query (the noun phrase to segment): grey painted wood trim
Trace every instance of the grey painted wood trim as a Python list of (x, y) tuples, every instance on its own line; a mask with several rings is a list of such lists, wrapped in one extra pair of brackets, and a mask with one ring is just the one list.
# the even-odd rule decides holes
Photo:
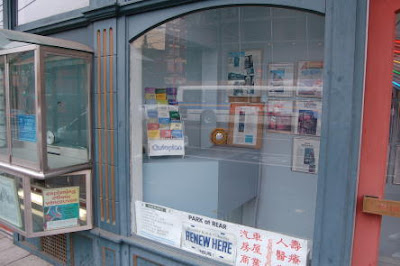
[(322, 126), (320, 158), (320, 170), (317, 195), (317, 202), (312, 265), (350, 265), (354, 222), (355, 200), (357, 185), (363, 97), (363, 87), (367, 8), (367, 0), (327, 0), (325, 44), (325, 64), (324, 89), (325, 95), (323, 101), (323, 121), (325, 122)]
[[(216, 0), (148, 0), (144, 1), (127, 1), (126, 4), (121, 4), (120, 12), (123, 14), (133, 14), (174, 7), (195, 3), (198, 3), (206, 7), (220, 6), (222, 1)], [(229, 1), (224, 1), (229, 5), (274, 5), (299, 8), (310, 10), (317, 12), (324, 13), (325, 11), (325, 1), (321, 0), (300, 0), (296, 1), (290, 0), (254, 0), (250, 1), (236, 0)]]

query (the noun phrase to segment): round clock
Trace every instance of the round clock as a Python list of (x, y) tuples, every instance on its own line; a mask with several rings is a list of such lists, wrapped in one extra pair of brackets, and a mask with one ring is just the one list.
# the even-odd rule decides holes
[(213, 130), (211, 134), (211, 140), (214, 144), (219, 145), (223, 145), (227, 143), (227, 139), (228, 135), (225, 129), (221, 128), (217, 128)]

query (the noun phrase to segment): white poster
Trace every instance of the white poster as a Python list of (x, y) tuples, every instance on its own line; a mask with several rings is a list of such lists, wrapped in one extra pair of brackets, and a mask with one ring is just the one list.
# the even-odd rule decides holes
[(236, 265), (263, 265), (267, 266), (286, 265), (307, 265), (307, 242), (308, 241), (281, 234), (266, 231), (244, 226), (238, 226), (238, 230), (237, 234), (238, 238)]
[(291, 97), (293, 93), (294, 85), (294, 63), (275, 63), (268, 66), (268, 96), (273, 97)]
[(182, 139), (179, 139), (175, 140), (148, 140), (148, 152), (149, 156), (156, 156), (175, 155), (182, 155), (182, 157), (185, 153), (184, 144), (184, 140)]
[(178, 211), (168, 208), (153, 204), (137, 201), (135, 203), (136, 216), (136, 220), (137, 234), (144, 237), (166, 244), (177, 247), (180, 247), (180, 242), (182, 227), (182, 221)]
[(255, 106), (237, 106), (235, 109), (234, 119), (233, 136), (233, 144), (246, 145), (255, 145), (257, 140), (258, 123), (258, 119), (259, 107)]
[(302, 97), (315, 97), (322, 98), (323, 78), (323, 61), (299, 61), (297, 69), (297, 96)]
[(22, 223), (21, 214), (18, 197), (17, 193), (16, 182), (14, 179), (0, 175), (0, 218), (18, 227), (22, 227)]
[(294, 138), (293, 141), (292, 171), (296, 171), (309, 173), (316, 174), (318, 173), (319, 146), (320, 142), (318, 138)]

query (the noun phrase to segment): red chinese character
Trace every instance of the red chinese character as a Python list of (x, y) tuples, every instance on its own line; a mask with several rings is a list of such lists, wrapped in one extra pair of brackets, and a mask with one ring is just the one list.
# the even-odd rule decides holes
[(281, 237), (280, 241), (279, 241), (275, 244), (279, 245), (277, 244), (282, 244), (286, 247), (288, 247), (288, 245), (284, 242), (282, 238)]
[(241, 255), (241, 259), (240, 263), (243, 263), (248, 264), (249, 262), (249, 257), (246, 255)]
[(287, 256), (286, 256), (284, 251), (278, 250), (277, 250), (276, 254), (277, 260), (279, 260), (284, 261)]
[(299, 256), (294, 254), (291, 254), (289, 257), (289, 262), (293, 262), (292, 263), (297, 265), (300, 264), (301, 261), (300, 260)]
[(241, 230), (240, 232), (240, 236), (243, 237), (245, 237), (247, 239), (251, 239), (253, 238), (249, 238), (248, 234), (249, 232), (245, 230)]
[(255, 232), (254, 234), (253, 232), (253, 239), (257, 241), (262, 241), (261, 236), (259, 233)]
[(247, 242), (243, 242), (242, 245), (241, 250), (246, 251), (244, 252), (248, 252), (250, 250), (249, 243)]
[(262, 255), (260, 250), (261, 248), (262, 247), (258, 244), (254, 244), (252, 250), (254, 253)]
[(299, 242), (300, 241), (294, 240), (292, 240), (290, 246), (291, 248), (297, 251), (298, 251), (302, 248)]
[(261, 261), (257, 258), (252, 258), (252, 266), (260, 266)]

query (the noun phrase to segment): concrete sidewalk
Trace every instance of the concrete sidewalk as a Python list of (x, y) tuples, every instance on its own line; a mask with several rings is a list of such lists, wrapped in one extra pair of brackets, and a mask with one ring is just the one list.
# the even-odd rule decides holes
[(43, 260), (38, 257), (31, 254), (27, 251), (13, 244), (13, 240), (11, 236), (5, 233), (0, 230), (0, 266), (5, 266), (3, 265), (12, 266), (48, 266), (53, 265)]

